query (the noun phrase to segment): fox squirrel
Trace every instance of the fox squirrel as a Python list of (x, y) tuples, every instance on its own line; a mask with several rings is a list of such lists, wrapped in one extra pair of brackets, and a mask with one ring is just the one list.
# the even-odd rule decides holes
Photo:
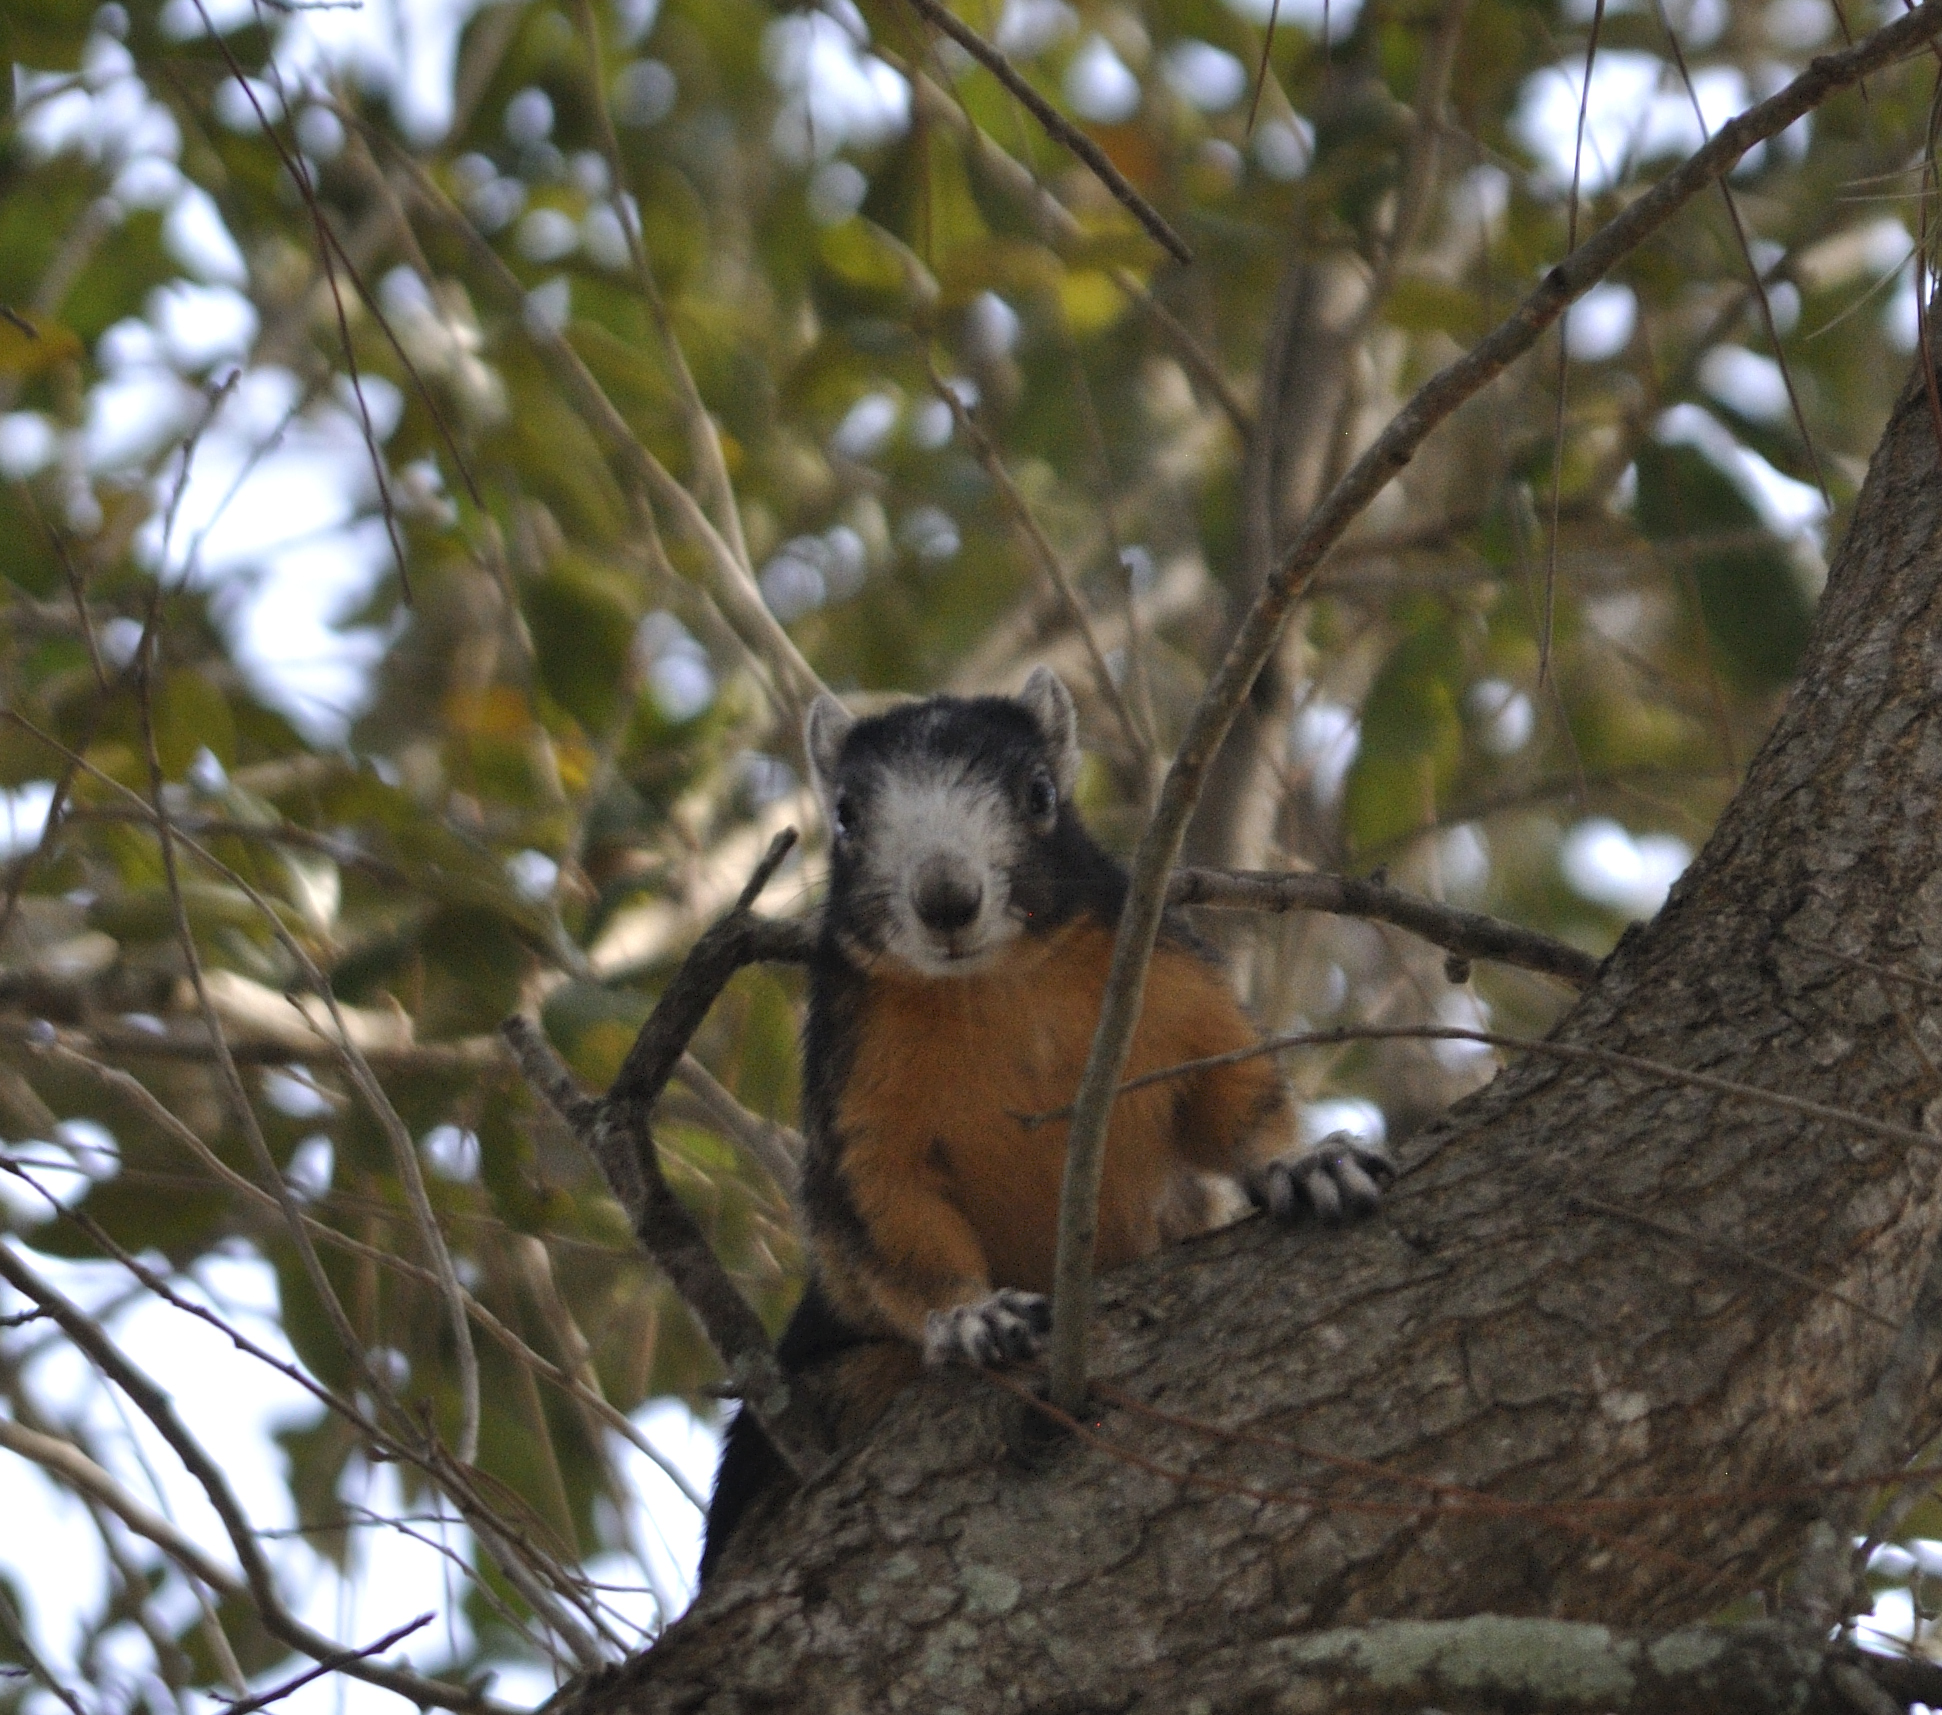
[[(1053, 671), (1036, 669), (1017, 698), (937, 696), (858, 721), (827, 695), (809, 710), (805, 735), (813, 782), (833, 836), (829, 893), (810, 970), (804, 1056), (802, 1213), (811, 1265), (810, 1284), (777, 1350), (785, 1374), (820, 1374), (843, 1440), (869, 1422), (922, 1362), (984, 1364), (1032, 1356), (1048, 1334), (1066, 1125), (1023, 1121), (1071, 1102), (1095, 1033), (1127, 878), (1088, 834), (1071, 803), (1080, 756), (1073, 698)], [(1394, 1168), (1381, 1146), (1338, 1134), (1313, 1149), (1298, 1145), (1294, 1109), (1273, 1058), (1263, 1055), (1149, 1085), (1117, 1099), (1106, 1142), (1094, 1264), (1107, 1271), (1215, 1223), (1212, 1175), (1229, 1178), (1276, 1218), (1336, 1217), (1373, 1208)], [(1127, 1077), (1253, 1045), (1258, 1039), (1210, 952), (1170, 918), (1153, 955)], [(728, 1431), (700, 1571), (707, 1579), (746, 1507), (781, 1476), (780, 1463), (746, 1412)]]

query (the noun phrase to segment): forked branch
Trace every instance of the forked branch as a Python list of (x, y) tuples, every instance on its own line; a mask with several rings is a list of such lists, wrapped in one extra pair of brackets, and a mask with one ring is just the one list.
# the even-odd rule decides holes
[(504, 1022), (503, 1033), (530, 1084), (542, 1094), (598, 1163), (647, 1254), (664, 1270), (728, 1372), (730, 1387), (756, 1415), (776, 1450), (799, 1478), (806, 1479), (825, 1463), (827, 1441), (813, 1407), (787, 1387), (762, 1324), (721, 1266), (700, 1227), (665, 1181), (651, 1127), (652, 1112), (695, 1032), (730, 978), (747, 964), (765, 961), (801, 962), (811, 945), (806, 927), (756, 917), (752, 905), (798, 837), (793, 827), (777, 835), (735, 905), (691, 950), (645, 1024), (607, 1095), (595, 1098), (582, 1092), (533, 1019), (518, 1014)]

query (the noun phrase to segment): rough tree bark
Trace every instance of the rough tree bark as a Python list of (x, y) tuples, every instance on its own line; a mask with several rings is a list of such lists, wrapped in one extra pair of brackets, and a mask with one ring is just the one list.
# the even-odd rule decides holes
[[(1353, 1232), (1281, 1232), (1255, 1220), (1107, 1279), (1096, 1333), (1097, 1427), (1020, 1455), (1020, 1401), (986, 1377), (940, 1373), (907, 1392), (867, 1441), (738, 1550), (704, 1600), (647, 1655), (564, 1700), (581, 1715), (624, 1710), (1159, 1710), (1264, 1708), (1295, 1636), (1381, 1619), (1539, 1614), (1661, 1629), (1696, 1620), (1783, 1573), (1818, 1502), (1806, 1486), (1837, 1468), (1942, 1224), (1935, 1148), (1659, 1076), (1533, 1053), (1413, 1141), (1387, 1213)], [(1942, 980), (1942, 548), (1935, 430), (1918, 384), (1895, 411), (1833, 570), (1799, 684), (1731, 807), (1656, 921), (1627, 935), (1555, 1036), (1919, 1129), (1940, 1118), (1929, 992), (1851, 962)], [(1351, 1457), (1558, 1510), (1492, 1515), (1263, 1444), (1142, 1416), (1128, 1398), (1221, 1429)], [(1584, 1509), (1588, 1497), (1710, 1496), (1628, 1515)], [(1942, 1425), (1933, 1387), (1904, 1452)]]

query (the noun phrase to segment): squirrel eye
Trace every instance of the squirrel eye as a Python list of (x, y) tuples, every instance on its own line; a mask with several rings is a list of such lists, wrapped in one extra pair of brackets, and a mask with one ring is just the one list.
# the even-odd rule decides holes
[(1049, 774), (1041, 772), (1033, 776), (1027, 788), (1027, 809), (1032, 818), (1041, 820), (1051, 817), (1057, 808), (1058, 798), (1056, 786)]
[(848, 794), (839, 792), (834, 799), (832, 810), (833, 832), (838, 841), (846, 841), (854, 831), (854, 812), (852, 802)]

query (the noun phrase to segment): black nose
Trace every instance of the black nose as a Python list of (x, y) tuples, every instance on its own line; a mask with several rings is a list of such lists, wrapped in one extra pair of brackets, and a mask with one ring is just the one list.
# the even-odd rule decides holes
[(917, 875), (912, 890), (912, 903), (919, 920), (935, 933), (950, 933), (963, 929), (976, 919), (982, 903), (982, 887), (947, 858), (933, 858), (925, 863)]

